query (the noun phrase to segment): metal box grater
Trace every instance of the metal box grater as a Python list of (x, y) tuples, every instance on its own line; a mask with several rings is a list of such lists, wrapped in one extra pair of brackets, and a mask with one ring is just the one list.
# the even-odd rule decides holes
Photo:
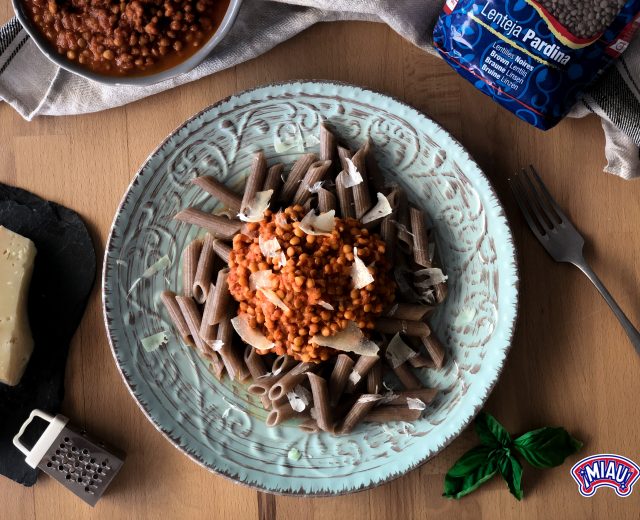
[[(83, 430), (68, 423), (69, 419), (61, 415), (52, 416), (38, 409), (32, 411), (29, 417), (13, 440), (14, 445), (26, 455), (26, 463), (34, 468), (38, 468), (61, 483), (90, 505), (94, 506), (123, 465), (125, 456), (122, 452), (102, 442), (92, 438)], [(19, 441), (26, 428), (36, 416), (50, 423), (30, 451)]]

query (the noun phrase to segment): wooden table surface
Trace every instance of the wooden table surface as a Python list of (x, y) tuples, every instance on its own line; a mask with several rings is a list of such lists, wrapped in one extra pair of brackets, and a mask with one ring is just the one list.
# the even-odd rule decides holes
[[(86, 313), (73, 341), (68, 362), (63, 412), (92, 431), (128, 451), (127, 462), (111, 489), (93, 511), (45, 475), (30, 489), (0, 477), (0, 519), (96, 518), (319, 519), (423, 519), (433, 515), (462, 518), (636, 518), (640, 509), (640, 489), (627, 499), (618, 498), (611, 489), (600, 489), (593, 498), (581, 498), (568, 470), (582, 456), (606, 452), (624, 455), (640, 462), (640, 361), (608, 308), (589, 282), (573, 267), (553, 263), (527, 229), (508, 190), (507, 177), (518, 168), (534, 161), (553, 194), (587, 237), (587, 256), (633, 322), (640, 324), (640, 184), (604, 174), (604, 138), (598, 119), (566, 120), (546, 134), (527, 125), (486, 98), (437, 59), (411, 46), (383, 25), (362, 23), (321, 24), (257, 59), (211, 77), (121, 108), (78, 117), (47, 117), (26, 123), (6, 104), (0, 105), (0, 182), (17, 185), (77, 210), (89, 225), (100, 257), (116, 207), (136, 170), (162, 139), (192, 114), (232, 93), (266, 83), (294, 79), (332, 79), (362, 85), (403, 99), (437, 121), (465, 145), (495, 185), (512, 223), (520, 256), (521, 304), (516, 336), (503, 373), (485, 407), (515, 433), (546, 425), (562, 425), (585, 443), (584, 449), (557, 469), (541, 471), (524, 467), (524, 501), (516, 502), (498, 477), (460, 502), (441, 498), (446, 469), (478, 440), (472, 431), (466, 431), (437, 457), (410, 474), (373, 490), (336, 498), (301, 499), (265, 495), (209, 473), (171, 446), (144, 417), (122, 382), (110, 351), (103, 323), (99, 284), (95, 285)], [(0, 19), (8, 19), (11, 9), (3, 2)]]

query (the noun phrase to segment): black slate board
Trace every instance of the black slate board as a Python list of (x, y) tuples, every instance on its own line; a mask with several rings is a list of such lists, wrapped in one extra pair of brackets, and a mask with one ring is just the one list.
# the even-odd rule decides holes
[(64, 375), (69, 344), (84, 312), (87, 299), (95, 281), (96, 271), (96, 255), (88, 230), (77, 213), (60, 205), (44, 200), (25, 190), (0, 184), (0, 225), (31, 239), (37, 248), (37, 252), (29, 296), (29, 318), (35, 344), (34, 351), (23, 378), (17, 386), (11, 387), (0, 383), (0, 473), (26, 486), (34, 485), (38, 472), (25, 464), (23, 455), (12, 443), (12, 439), (33, 408), (38, 408), (53, 414), (59, 412), (64, 393)]

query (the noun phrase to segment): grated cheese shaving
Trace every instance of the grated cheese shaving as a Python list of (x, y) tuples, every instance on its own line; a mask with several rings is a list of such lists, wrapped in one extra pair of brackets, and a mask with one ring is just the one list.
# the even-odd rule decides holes
[(311, 343), (332, 348), (336, 350), (347, 352), (353, 352), (357, 354), (370, 356), (378, 354), (379, 349), (378, 345), (366, 337), (353, 321), (349, 321), (346, 328), (332, 336), (327, 337), (320, 335), (313, 336), (310, 340)]
[(285, 311), (290, 311), (289, 307), (285, 303), (273, 290), (269, 289), (261, 288), (257, 289), (264, 295), (267, 300), (277, 307)]
[(334, 307), (330, 304), (323, 300), (320, 300), (316, 303), (320, 306), (325, 309), (333, 311), (334, 309), (335, 311)]
[(288, 459), (292, 460), (293, 461), (298, 461), (302, 458), (302, 453), (296, 448), (291, 448), (288, 453)]
[(407, 400), (408, 408), (414, 410), (425, 410), (426, 408), (426, 404), (421, 400), (417, 398), (407, 397), (406, 400)]
[(299, 413), (305, 410), (311, 401), (312, 396), (310, 392), (304, 387), (298, 384), (293, 390), (287, 393), (287, 397), (291, 406), (293, 410)]
[(315, 210), (311, 209), (300, 222), (299, 226), (302, 231), (309, 235), (319, 235), (330, 236), (335, 227), (335, 210), (331, 210), (325, 213), (315, 214)]
[(346, 158), (347, 167), (347, 171), (344, 180), (344, 186), (348, 188), (355, 186), (363, 182), (363, 178), (361, 174), (353, 162), (350, 158)]
[(210, 345), (210, 346), (214, 352), (219, 352), (224, 346), (224, 342), (221, 340), (215, 339)]
[(272, 258), (278, 256), (279, 252), (281, 251), (281, 247), (276, 237), (266, 240), (264, 240), (262, 236), (259, 236), (258, 240), (261, 252), (265, 258)]
[(356, 385), (359, 383), (362, 378), (362, 377), (357, 371), (353, 370), (352, 371), (348, 377), (349, 382), (351, 382), (351, 384)]
[(136, 279), (131, 286), (127, 294), (128, 296), (140, 282), (143, 279), (148, 278), (167, 268), (171, 265), (171, 259), (166, 255), (162, 257), (144, 271), (141, 276)]
[(258, 350), (268, 350), (274, 347), (274, 343), (269, 341), (261, 332), (249, 326), (249, 324), (245, 316), (237, 316), (230, 321), (236, 332), (245, 343)]
[(261, 270), (251, 273), (249, 280), (249, 286), (250, 290), (254, 291), (258, 289), (269, 289), (273, 288), (274, 284), (273, 270)]
[(391, 214), (393, 210), (386, 196), (378, 192), (377, 197), (378, 201), (374, 207), (370, 210), (362, 217), (361, 222), (364, 224), (371, 222)]
[(427, 288), (432, 287), (439, 284), (447, 281), (448, 276), (443, 273), (441, 269), (432, 267), (419, 270), (414, 273), (415, 276), (426, 276), (426, 280), (415, 284), (416, 287), (423, 288)]
[(307, 188), (310, 193), (318, 193), (322, 188), (324, 184), (324, 181), (317, 181), (317, 182)]
[(417, 353), (406, 344), (401, 338), (398, 332), (389, 343), (386, 350), (386, 357), (392, 368), (396, 368), (417, 355)]
[(261, 222), (264, 218), (264, 212), (268, 209), (273, 190), (268, 190), (264, 191), (260, 191), (255, 194), (254, 198), (247, 207), (237, 214), (239, 219), (244, 222)]
[(287, 223), (287, 218), (285, 214), (281, 211), (278, 211), (275, 216), (274, 218), (275, 222), (279, 227), (284, 227)]
[(277, 133), (274, 134), (274, 149), (276, 153), (283, 153), (287, 152), (291, 150), (296, 151), (303, 153), (305, 150), (305, 143), (300, 129), (296, 124), (294, 133), (291, 138), (285, 141), (281, 139)]
[(353, 247), (354, 261), (351, 268), (352, 287), (355, 289), (361, 289), (374, 282), (374, 278), (364, 263), (358, 256), (357, 247)]
[(163, 346), (164, 346), (168, 343), (168, 339), (167, 332), (163, 330), (163, 331), (157, 333), (147, 337), (141, 339), (141, 344), (143, 348), (146, 352), (152, 352)]

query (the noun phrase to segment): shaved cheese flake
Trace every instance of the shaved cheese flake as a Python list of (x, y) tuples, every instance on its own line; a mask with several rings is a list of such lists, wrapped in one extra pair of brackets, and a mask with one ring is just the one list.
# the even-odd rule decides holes
[(298, 384), (293, 390), (287, 393), (287, 397), (291, 406), (293, 410), (299, 413), (304, 411), (311, 401), (311, 393), (304, 387)]
[(296, 448), (291, 448), (288, 453), (288, 459), (292, 460), (293, 461), (298, 461), (302, 458), (302, 453)]
[(360, 403), (379, 402), (382, 398), (382, 396), (378, 395), (370, 394), (363, 394), (358, 398), (357, 402)]
[(286, 265), (287, 261), (287, 260), (286, 256), (284, 252), (281, 252), (277, 264), (273, 263), (278, 267), (282, 267)]
[(348, 377), (348, 380), (351, 384), (356, 385), (359, 383), (362, 377), (357, 371), (353, 370), (352, 371)]
[(309, 134), (304, 140), (304, 143), (305, 147), (309, 148), (319, 144), (320, 140), (313, 134)]
[(324, 181), (317, 181), (317, 182), (307, 188), (310, 193), (318, 193), (321, 188), (322, 190), (322, 187), (324, 183)]
[(287, 218), (285, 214), (281, 211), (278, 211), (275, 216), (274, 219), (277, 226), (282, 227), (286, 225), (287, 223)]
[(237, 316), (231, 320), (232, 325), (236, 332), (245, 343), (258, 350), (268, 350), (274, 347), (274, 343), (269, 341), (261, 332), (251, 327), (250, 326), (245, 316)]
[(355, 186), (363, 182), (363, 178), (361, 174), (353, 162), (350, 158), (346, 158), (347, 168), (346, 176), (344, 179), (344, 186), (348, 188)]
[(392, 368), (396, 368), (417, 355), (417, 353), (406, 344), (400, 337), (398, 332), (389, 343), (386, 350), (386, 357)]
[(318, 305), (328, 310), (335, 310), (333, 306), (323, 300), (319, 300), (318, 303)]
[(291, 150), (297, 151), (303, 153), (305, 149), (304, 147), (305, 145), (303, 137), (301, 132), (298, 126), (296, 124), (295, 130), (292, 136), (288, 139), (286, 141), (281, 139), (277, 132), (274, 135), (274, 149), (276, 153), (285, 153)]
[(475, 317), (477, 312), (475, 308), (471, 307), (463, 307), (454, 321), (454, 326), (462, 326), (467, 324), (471, 322)]
[(261, 288), (257, 289), (264, 295), (267, 300), (277, 307), (285, 311), (289, 311), (289, 308), (284, 302), (273, 290), (269, 289)]
[(266, 240), (261, 236), (259, 236), (259, 246), (262, 253), (265, 258), (270, 258), (278, 256), (280, 251), (281, 251), (281, 247), (276, 237)]
[(311, 338), (310, 342), (318, 345), (332, 348), (336, 350), (347, 352), (352, 352), (361, 355), (365, 355), (372, 356), (377, 354), (379, 350), (378, 345), (364, 336), (362, 332), (354, 322), (349, 321), (346, 328), (332, 336), (327, 337), (320, 335), (316, 335)]
[(409, 230), (406, 225), (403, 224), (394, 220), (390, 221), (394, 224), (399, 231), (405, 233), (410, 236), (414, 238), (414, 234), (410, 231)]
[(331, 210), (325, 213), (315, 214), (315, 210), (311, 209), (300, 222), (299, 226), (302, 231), (309, 235), (321, 235), (330, 236), (335, 227), (335, 210)]
[(417, 398), (407, 397), (406, 400), (407, 400), (408, 408), (414, 410), (425, 410), (426, 408), (426, 404), (421, 400)]
[(211, 349), (215, 352), (219, 352), (224, 346), (224, 341), (216, 339), (210, 344)]
[(352, 288), (356, 289), (361, 289), (374, 282), (374, 278), (364, 263), (358, 256), (357, 247), (353, 247), (354, 257), (354, 261), (351, 267)]
[(383, 394), (383, 395), (380, 401), (380, 404), (388, 404), (395, 400), (398, 396), (398, 395), (393, 393), (393, 391), (388, 391), (387, 393)]
[(311, 407), (309, 411), (310, 411), (310, 414), (311, 418), (317, 421), (318, 416), (317, 415), (317, 411), (315, 407)]
[(226, 208), (221, 210), (214, 213), (212, 213), (216, 216), (222, 216), (231, 219), (235, 218), (234, 214), (230, 209)]
[(146, 352), (152, 352), (168, 343), (168, 337), (166, 331), (163, 331), (141, 339), (141, 344), (143, 348)]
[(171, 264), (171, 260), (166, 254), (158, 260), (144, 271), (141, 276), (134, 281), (128, 292), (129, 295), (133, 290), (140, 282), (143, 279), (148, 278), (168, 268)]
[(268, 209), (273, 190), (269, 190), (256, 192), (256, 193), (253, 199), (246, 208), (237, 215), (239, 219), (244, 222), (261, 222), (264, 218), (264, 212)]
[(261, 270), (252, 273), (249, 278), (249, 286), (250, 290), (254, 291), (258, 289), (271, 289), (274, 284), (273, 270)]
[(447, 275), (444, 275), (441, 269), (432, 267), (419, 270), (414, 273), (415, 276), (424, 276), (427, 278), (423, 281), (415, 284), (416, 287), (423, 288), (427, 288), (432, 287), (439, 284), (447, 281), (448, 277)]
[(364, 224), (368, 223), (386, 216), (392, 213), (393, 210), (387, 198), (383, 194), (378, 192), (377, 197), (378, 201), (375, 206), (362, 217), (361, 222)]

